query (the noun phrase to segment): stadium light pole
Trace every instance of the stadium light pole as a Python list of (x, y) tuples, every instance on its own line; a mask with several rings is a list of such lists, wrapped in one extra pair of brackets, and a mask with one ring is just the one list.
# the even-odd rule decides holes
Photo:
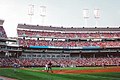
[(95, 25), (97, 28), (98, 24), (98, 19), (100, 19), (100, 9), (94, 9), (94, 17), (96, 21), (96, 25)]
[(34, 5), (32, 4), (30, 4), (28, 8), (28, 14), (30, 17), (30, 23), (32, 23), (32, 17), (34, 14)]
[(44, 25), (44, 23), (46, 15), (46, 6), (40, 6), (40, 15), (42, 20), (41, 21), (42, 25)]
[(83, 9), (83, 17), (85, 21), (85, 26), (87, 26), (87, 21), (89, 18), (89, 9)]

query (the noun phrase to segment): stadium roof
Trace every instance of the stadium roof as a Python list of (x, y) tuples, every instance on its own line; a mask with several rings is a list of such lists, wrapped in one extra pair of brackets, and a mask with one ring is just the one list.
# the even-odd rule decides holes
[(104, 27), (100, 28), (95, 27), (85, 28), (87, 27), (77, 28), (72, 27), (70, 28), (60, 27), (46, 26), (33, 25), (23, 24), (18, 24), (17, 28), (23, 29), (27, 29), (40, 30), (47, 30), (60, 31), (120, 31), (120, 27), (116, 28), (111, 28), (107, 27), (103, 28)]

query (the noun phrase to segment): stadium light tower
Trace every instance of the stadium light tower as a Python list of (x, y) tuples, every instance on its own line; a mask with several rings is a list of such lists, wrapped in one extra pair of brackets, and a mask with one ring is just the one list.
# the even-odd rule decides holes
[(44, 20), (46, 16), (46, 6), (40, 6), (40, 10), (41, 22), (43, 26), (44, 24)]
[(89, 9), (83, 9), (83, 17), (85, 21), (85, 26), (87, 26), (87, 21), (89, 18)]
[(96, 28), (98, 25), (98, 19), (100, 19), (100, 9), (94, 9), (94, 17), (96, 20)]
[(28, 14), (30, 17), (30, 23), (32, 23), (32, 17), (34, 14), (34, 5), (32, 4), (30, 4), (28, 10)]

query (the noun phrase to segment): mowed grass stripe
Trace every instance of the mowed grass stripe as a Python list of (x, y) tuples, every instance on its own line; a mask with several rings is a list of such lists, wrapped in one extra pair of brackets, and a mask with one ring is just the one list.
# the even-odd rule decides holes
[(89, 74), (91, 77), (91, 75), (98, 76), (106, 77), (115, 78), (119, 78), (120, 80), (120, 72), (111, 72), (113, 73), (108, 72), (106, 73), (101, 73), (95, 74), (97, 73)]
[[(90, 70), (95, 69), (103, 69), (103, 67), (68, 67), (64, 68), (56, 67), (51, 68), (54, 70), (61, 70), (59, 69), (66, 70), (89, 70), (92, 69)], [(44, 67), (41, 67), (37, 68), (28, 68), (26, 69), (35, 70), (44, 70)]]
[[(19, 80), (27, 80), (25, 79), (32, 80), (72, 80), (74, 79), (66, 78), (62, 77), (57, 74), (46, 73), (42, 72), (37, 72), (22, 70), (17, 70), (17, 72), (14, 72), (13, 69), (3, 69), (1, 70), (0, 71), (3, 73), (0, 73), (1, 76), (7, 76), (5, 77), (15, 78)], [(55, 76), (56, 75), (58, 76)]]
[(34, 73), (33, 72), (31, 73), (28, 71), (21, 70), (17, 70), (15, 73), (13, 70), (14, 69), (2, 69), (4, 70), (0, 70), (1, 74), (0, 72), (0, 75), (3, 76), (19, 79), (17, 80), (27, 80), (25, 79), (33, 80), (34, 79), (39, 80), (42, 79), (40, 80), (44, 79), (42, 80), (46, 79), (40, 76), (34, 75), (33, 76)]
[[(32, 74), (35, 76), (40, 76), (44, 78), (44, 79), (39, 78), (39, 80), (69, 80), (67, 79), (72, 80), (68, 78), (63, 78), (61, 77), (57, 74), (47, 73), (43, 72), (39, 72), (29, 71), (25, 71), (29, 74)], [(33, 74), (33, 73), (34, 73), (35, 74)], [(56, 75), (58, 76), (55, 76)]]

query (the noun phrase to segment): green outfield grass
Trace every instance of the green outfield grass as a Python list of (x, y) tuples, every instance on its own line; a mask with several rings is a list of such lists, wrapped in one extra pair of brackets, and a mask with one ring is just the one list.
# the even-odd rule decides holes
[[(96, 69), (102, 69), (104, 67), (67, 67), (61, 69), (63, 70), (83, 70)], [(42, 68), (29, 68), (27, 69), (34, 70), (44, 70), (44, 67), (40, 67)], [(55, 70), (59, 70), (62, 68), (59, 67), (54, 67), (51, 69)]]
[[(12, 68), (0, 68), (0, 75), (3, 76), (9, 77), (12, 78), (16, 78), (18, 80), (120, 80), (120, 72), (114, 73), (102, 73), (86, 74), (55, 74), (43, 72), (36, 72), (27, 70), (17, 69), (17, 70), (15, 73)], [(81, 68), (63, 68), (66, 69), (74, 69), (72, 70), (76, 69), (74, 70), (83, 69), (81, 70), (86, 69), (96, 69), (92, 67), (81, 67), (83, 68), (79, 67)], [(28, 69), (37, 70), (41, 70), (44, 68), (30, 68)], [(60, 69), (58, 68), (52, 68), (56, 70), (56, 69)], [(99, 68), (101, 67), (97, 67), (95, 68)]]

